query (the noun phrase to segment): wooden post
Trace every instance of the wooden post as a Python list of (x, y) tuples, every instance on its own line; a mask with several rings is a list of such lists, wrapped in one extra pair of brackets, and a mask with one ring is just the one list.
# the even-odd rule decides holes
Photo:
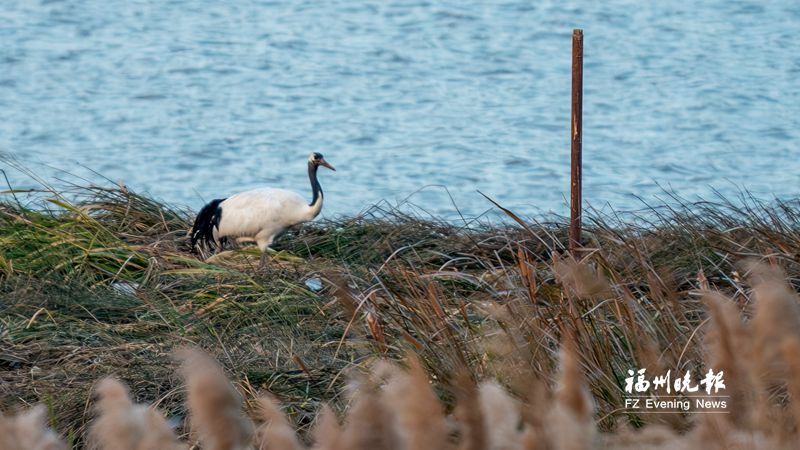
[(574, 28), (572, 40), (572, 90), (571, 113), (571, 211), (569, 233), (569, 251), (575, 257), (576, 250), (581, 244), (582, 188), (582, 110), (583, 88), (583, 30)]

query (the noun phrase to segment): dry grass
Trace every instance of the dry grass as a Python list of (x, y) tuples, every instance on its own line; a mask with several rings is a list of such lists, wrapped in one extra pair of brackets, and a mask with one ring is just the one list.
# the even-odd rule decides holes
[[(393, 363), (377, 361), (368, 373), (355, 376), (355, 385), (342, 429), (334, 412), (326, 404), (321, 407), (314, 427), (312, 448), (361, 450), (448, 449), (524, 450), (535, 449), (581, 450), (598, 448), (639, 449), (731, 449), (796, 449), (800, 431), (797, 426), (797, 407), (792, 400), (769, 394), (775, 392), (800, 393), (798, 378), (800, 346), (796, 328), (764, 328), (757, 317), (786, 313), (780, 323), (793, 323), (800, 315), (794, 308), (799, 299), (787, 288), (780, 270), (760, 264), (750, 269), (756, 276), (756, 319), (746, 323), (728, 307), (734, 303), (717, 293), (708, 293), (715, 330), (709, 334), (709, 359), (725, 367), (737, 367), (744, 371), (728, 381), (757, 380), (753, 397), (738, 397), (732, 411), (756, 411), (755, 419), (744, 423), (738, 414), (712, 414), (696, 417), (690, 430), (684, 432), (658, 424), (648, 425), (637, 431), (619, 430), (615, 433), (600, 433), (594, 418), (594, 402), (589, 392), (573, 337), (566, 340), (559, 353), (560, 361), (552, 393), (516, 399), (499, 382), (485, 381), (476, 386), (468, 376), (452, 387), (459, 392), (454, 414), (445, 415), (444, 406), (433, 390), (430, 378), (413, 353), (406, 358), (406, 370)], [(245, 404), (215, 361), (202, 352), (194, 349), (181, 351), (187, 390), (187, 407), (194, 432), (189, 443), (213, 450), (240, 449), (301, 450), (308, 448), (271, 394), (256, 400), (255, 416), (261, 422), (255, 434), (253, 421), (243, 411)], [(98, 384), (97, 416), (90, 430), (94, 449), (139, 450), (183, 448), (157, 410), (132, 403), (124, 386), (112, 378)], [(66, 448), (44, 422), (42, 408), (0, 420), (6, 442), (2, 448)], [(776, 351), (758, 353), (765, 340), (776, 338), (781, 333)], [(730, 342), (741, 344), (740, 351), (730, 352)], [(750, 355), (758, 359), (753, 365), (744, 359)], [(777, 366), (784, 371), (764, 371)], [(518, 373), (529, 378), (532, 373)]]
[[(785, 382), (799, 372), (796, 286), (800, 248), (800, 207), (792, 202), (765, 206), (753, 201), (689, 204), (653, 209), (620, 218), (595, 214), (588, 220), (586, 249), (577, 261), (563, 256), (566, 233), (562, 224), (521, 221), (525, 226), (450, 225), (406, 212), (375, 208), (352, 220), (315, 223), (281, 238), (271, 265), (258, 268), (258, 255), (250, 249), (233, 249), (206, 263), (189, 253), (185, 237), (189, 215), (123, 189), (88, 188), (67, 194), (48, 190), (30, 205), (8, 195), (0, 208), (0, 407), (7, 412), (39, 403), (46, 404), (50, 423), (70, 445), (85, 445), (94, 413), (105, 411), (86, 398), (94, 389), (102, 406), (105, 393), (95, 382), (111, 374), (129, 386), (115, 414), (148, 417), (140, 403), (157, 405), (182, 442), (203, 441), (203, 448), (248, 448), (296, 448), (314, 436), (332, 436), (314, 448), (494, 448), (584, 448), (606, 444), (634, 448), (666, 442), (691, 448), (703, 439), (787, 446), (797, 427), (792, 399), (800, 387)], [(622, 410), (627, 370), (646, 367), (649, 375), (663, 372), (703, 374), (710, 367), (725, 369), (732, 414), (708, 421), (692, 414), (640, 414)], [(224, 368), (203, 361), (205, 380), (186, 379), (187, 393), (182, 392), (174, 352), (187, 345), (206, 349)], [(230, 445), (207, 440), (220, 418), (198, 414), (204, 401), (233, 424), (224, 427)], [(410, 373), (383, 364), (372, 372), (377, 357), (401, 360), (411, 349)], [(272, 392), (284, 407), (290, 421), (285, 423), (273, 399), (256, 400), (262, 392)], [(314, 420), (324, 401), (346, 415), (340, 425), (331, 410)], [(217, 397), (195, 397), (196, 383)], [(308, 288), (307, 281), (321, 281), (322, 290)], [(418, 419), (422, 410), (432, 410), (423, 422)], [(297, 442), (288, 428), (299, 430)], [(753, 258), (767, 263), (750, 266)]]

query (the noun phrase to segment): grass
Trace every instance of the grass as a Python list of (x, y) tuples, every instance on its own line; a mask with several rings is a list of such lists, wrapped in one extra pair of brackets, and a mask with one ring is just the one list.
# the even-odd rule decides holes
[[(95, 383), (108, 374), (124, 380), (136, 402), (155, 404), (180, 424), (186, 416), (184, 393), (176, 373), (175, 349), (190, 345), (204, 348), (218, 360), (247, 399), (266, 389), (279, 397), (300, 429), (305, 431), (323, 400), (344, 407), (341, 389), (353, 369), (366, 368), (376, 357), (400, 358), (408, 349), (415, 351), (437, 384), (439, 396), (452, 405), (455, 375), (466, 371), (474, 379), (496, 378), (518, 396), (524, 395), (532, 376), (551, 386), (557, 378), (559, 349), (566, 339), (572, 342), (597, 407), (595, 416), (600, 430), (609, 431), (630, 423), (637, 427), (657, 419), (622, 411), (624, 379), (631, 368), (701, 372), (705, 356), (702, 344), (709, 319), (699, 291), (713, 289), (729, 295), (745, 315), (749, 315), (749, 288), (741, 261), (757, 258), (782, 266), (796, 289), (800, 272), (800, 204), (794, 201), (765, 204), (747, 196), (731, 201), (690, 203), (674, 198), (670, 205), (621, 216), (592, 211), (586, 219), (585, 245), (580, 264), (564, 255), (567, 232), (563, 221), (540, 223), (518, 219), (518, 225), (454, 224), (378, 206), (355, 218), (308, 223), (279, 239), (271, 264), (260, 268), (257, 253), (247, 248), (228, 251), (205, 262), (189, 251), (187, 236), (192, 213), (165, 205), (121, 187), (73, 187), (67, 194), (49, 188), (30, 197), (8, 191), (0, 200), (0, 409), (8, 411), (42, 402), (48, 406), (51, 425), (62, 434), (82, 443), (92, 414), (87, 397)], [(667, 421), (680, 431), (691, 428), (691, 418), (676, 414)], [(321, 291), (308, 287), (320, 280)]]

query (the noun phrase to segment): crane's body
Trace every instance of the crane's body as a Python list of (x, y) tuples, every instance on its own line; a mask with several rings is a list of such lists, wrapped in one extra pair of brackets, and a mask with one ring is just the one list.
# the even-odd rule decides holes
[(321, 166), (336, 170), (318, 153), (312, 153), (309, 158), (308, 165), (309, 178), (312, 186), (312, 200), (310, 204), (299, 194), (290, 190), (271, 188), (260, 188), (238, 193), (226, 199), (216, 199), (204, 206), (198, 214), (191, 235), (192, 248), (200, 241), (205, 241), (207, 245), (222, 249), (222, 238), (233, 238), (240, 242), (253, 240), (264, 253), (276, 237), (289, 227), (314, 219), (321, 211), (324, 199), (322, 190), (317, 179), (317, 168)]

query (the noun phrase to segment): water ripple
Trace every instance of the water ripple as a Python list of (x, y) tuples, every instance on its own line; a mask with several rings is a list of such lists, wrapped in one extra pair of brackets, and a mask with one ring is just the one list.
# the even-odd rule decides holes
[[(653, 201), (669, 185), (681, 196), (735, 194), (738, 185), (766, 190), (779, 197), (796, 196), (800, 178), (798, 151), (800, 46), (795, 38), (800, 10), (795, 2), (709, 1), (704, 3), (671, 1), (643, 3), (627, 0), (603, 2), (449, 1), (241, 1), (231, 4), (201, 0), (113, 2), (67, 0), (5, 3), (0, 20), (0, 149), (92, 178), (82, 165), (172, 202), (198, 208), (205, 200), (266, 183), (306, 191), (304, 160), (309, 151), (322, 151), (339, 171), (321, 176), (328, 200), (324, 214), (353, 214), (382, 199), (401, 200), (426, 185), (446, 184), (464, 214), (478, 214), (490, 207), (476, 189), (523, 214), (564, 213), (569, 184), (569, 59), (571, 28), (578, 25), (586, 30), (584, 127), (586, 200), (625, 209), (639, 208), (638, 197)], [(430, 187), (411, 198), (425, 210), (453, 217), (449, 196)], [(40, 176), (55, 177), (55, 170), (42, 166)], [(14, 184), (31, 184), (11, 172)]]

